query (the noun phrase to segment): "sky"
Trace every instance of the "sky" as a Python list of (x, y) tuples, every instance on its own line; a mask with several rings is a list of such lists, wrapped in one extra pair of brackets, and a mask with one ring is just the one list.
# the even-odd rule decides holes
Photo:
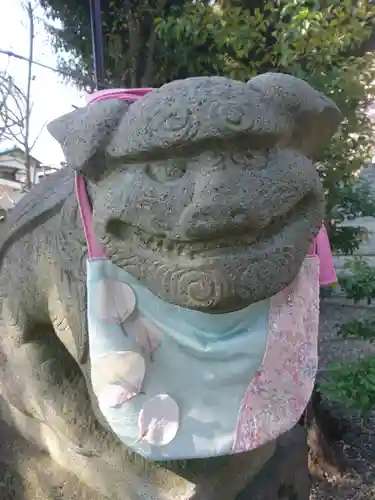
[[(64, 158), (60, 146), (49, 134), (44, 124), (63, 114), (73, 110), (72, 105), (81, 106), (85, 104), (85, 97), (83, 93), (75, 88), (73, 84), (64, 83), (60, 75), (54, 72), (34, 65), (33, 70), (32, 94), (33, 108), (31, 118), (31, 139), (36, 138), (40, 130), (44, 127), (31, 154), (42, 162), (51, 165), (58, 165)], [(29, 44), (27, 14), (22, 5), (23, 0), (0, 0), (0, 50), (10, 50), (16, 53), (27, 57)], [(57, 57), (51, 47), (51, 42), (42, 22), (44, 15), (43, 9), (36, 7), (35, 14), (37, 19), (36, 30), (36, 36), (34, 42), (34, 60), (55, 68), (57, 64)], [(28, 63), (0, 54), (0, 70), (7, 70), (14, 78), (18, 86), (26, 91)]]

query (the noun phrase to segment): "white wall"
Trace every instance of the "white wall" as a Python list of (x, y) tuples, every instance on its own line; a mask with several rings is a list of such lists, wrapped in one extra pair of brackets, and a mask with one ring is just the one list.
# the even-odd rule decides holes
[[(10, 154), (4, 154), (0, 155), (0, 178), (1, 176), (1, 168), (12, 169), (17, 169), (15, 176), (15, 180), (25, 185), (27, 176), (26, 173), (25, 159), (25, 155), (20, 152), (16, 151), (17, 152), (10, 152)], [(35, 176), (36, 183), (39, 182), (39, 175), (43, 175), (46, 168), (48, 172), (48, 167), (40, 166), (39, 162), (33, 158), (31, 158), (30, 172), (32, 183)]]
[(8, 180), (0, 179), (0, 207), (6, 210), (10, 209), (25, 193), (21, 192), (19, 184)]

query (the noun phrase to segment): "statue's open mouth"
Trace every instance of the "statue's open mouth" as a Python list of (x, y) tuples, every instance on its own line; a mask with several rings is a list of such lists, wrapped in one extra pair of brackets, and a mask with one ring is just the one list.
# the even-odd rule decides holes
[(119, 219), (111, 219), (107, 224), (106, 229), (112, 239), (122, 242), (131, 240), (133, 245), (146, 252), (168, 254), (172, 257), (186, 256), (190, 259), (204, 255), (213, 257), (227, 253), (238, 253), (251, 246), (258, 246), (269, 245), (269, 240), (282, 235), (285, 230), (291, 230), (295, 224), (308, 219), (307, 215), (312, 205), (317, 201), (315, 193), (306, 194), (288, 213), (272, 217), (265, 227), (247, 227), (239, 228), (235, 231), (228, 229), (214, 232), (210, 231), (205, 238), (184, 240), (175, 238), (171, 239), (167, 235), (151, 234), (138, 227), (129, 224)]

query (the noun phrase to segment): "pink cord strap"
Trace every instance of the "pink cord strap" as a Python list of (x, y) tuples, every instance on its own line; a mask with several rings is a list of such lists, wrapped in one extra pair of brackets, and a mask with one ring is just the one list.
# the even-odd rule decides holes
[[(76, 194), (83, 226), (88, 248), (88, 255), (90, 259), (101, 259), (106, 258), (104, 250), (98, 241), (93, 231), (92, 216), (92, 208), (88, 196), (86, 183), (84, 178), (76, 173), (75, 182)], [(152, 88), (139, 88), (137, 89), (115, 89), (99, 91), (92, 94), (87, 97), (87, 103), (89, 104), (93, 102), (108, 99), (118, 99), (133, 102), (145, 96), (145, 95), (153, 90)]]
[(104, 250), (98, 241), (93, 231), (92, 216), (92, 208), (88, 197), (86, 183), (84, 177), (76, 173), (75, 176), (75, 186), (77, 199), (81, 218), (88, 248), (88, 257), (91, 259), (101, 259), (106, 258)]

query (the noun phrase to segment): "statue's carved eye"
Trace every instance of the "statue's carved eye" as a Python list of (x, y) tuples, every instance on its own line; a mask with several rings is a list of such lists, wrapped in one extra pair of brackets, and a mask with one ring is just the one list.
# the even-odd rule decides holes
[(162, 162), (152, 163), (147, 166), (147, 173), (152, 179), (161, 183), (166, 183), (175, 181), (181, 179), (185, 174), (187, 169), (185, 160), (179, 159), (172, 159)]

